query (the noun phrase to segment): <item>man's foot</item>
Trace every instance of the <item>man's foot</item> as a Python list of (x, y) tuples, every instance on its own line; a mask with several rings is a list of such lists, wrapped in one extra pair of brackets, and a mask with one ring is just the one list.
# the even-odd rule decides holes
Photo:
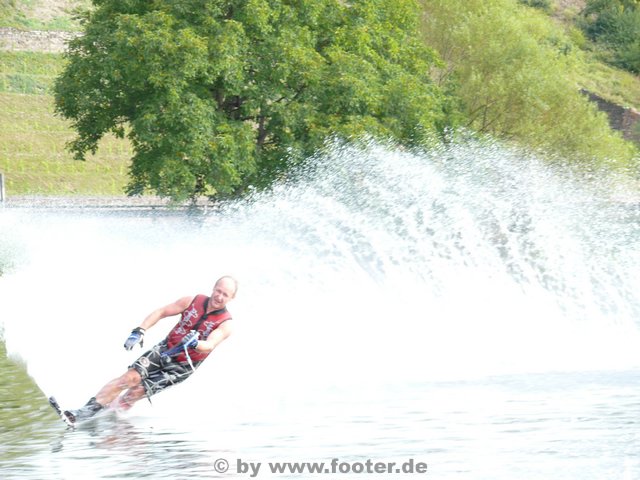
[(92, 397), (84, 406), (77, 410), (65, 410), (63, 413), (64, 415), (72, 425), (79, 421), (85, 420), (92, 417), (97, 413), (105, 407), (96, 401), (95, 397)]
[(50, 398), (49, 396), (49, 402), (52, 407), (55, 411), (61, 418), (69, 427), (73, 427), (74, 424), (70, 421), (68, 416), (64, 414), (64, 413), (61, 409), (55, 397), (51, 396)]

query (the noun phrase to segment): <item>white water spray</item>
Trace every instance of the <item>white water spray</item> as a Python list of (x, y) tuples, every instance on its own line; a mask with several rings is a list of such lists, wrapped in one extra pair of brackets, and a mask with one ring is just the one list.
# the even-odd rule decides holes
[[(7, 271), (0, 279), (0, 317), (9, 354), (22, 359), (45, 395), (55, 392), (67, 402), (83, 402), (111, 377), (120, 374), (137, 354), (122, 350), (122, 341), (150, 310), (185, 295), (209, 292), (216, 278), (231, 273), (240, 279), (239, 297), (230, 305), (237, 331), (182, 389), (211, 392), (228, 406), (281, 400), (289, 395), (343, 385), (378, 385), (514, 373), (633, 368), (640, 366), (640, 300), (640, 232), (638, 207), (612, 199), (611, 191), (589, 187), (516, 152), (495, 146), (459, 145), (417, 155), (377, 145), (359, 147), (338, 146), (293, 180), (249, 201), (226, 204), (220, 211), (197, 216), (162, 212), (116, 212), (7, 208), (0, 212), (0, 263)], [(147, 346), (162, 338), (173, 324), (169, 318), (147, 334)]]

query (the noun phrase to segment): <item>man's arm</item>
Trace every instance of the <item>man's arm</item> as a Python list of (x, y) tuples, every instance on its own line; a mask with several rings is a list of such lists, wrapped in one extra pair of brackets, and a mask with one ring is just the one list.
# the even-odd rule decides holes
[(200, 340), (197, 344), (195, 350), (203, 353), (210, 352), (218, 345), (229, 336), (232, 332), (232, 328), (231, 321), (225, 321), (217, 328), (212, 332), (206, 340)]
[(186, 310), (191, 303), (194, 297), (184, 297), (172, 303), (157, 309), (150, 313), (143, 321), (140, 325), (140, 328), (147, 330), (156, 324), (160, 320), (167, 317), (180, 314), (185, 310)]
[(176, 315), (181, 313), (187, 309), (194, 297), (184, 297), (176, 301), (163, 307), (157, 309), (150, 313), (137, 328), (133, 329), (131, 333), (124, 343), (124, 348), (129, 351), (136, 345), (140, 345), (142, 348), (145, 331), (153, 326), (161, 319), (170, 316)]

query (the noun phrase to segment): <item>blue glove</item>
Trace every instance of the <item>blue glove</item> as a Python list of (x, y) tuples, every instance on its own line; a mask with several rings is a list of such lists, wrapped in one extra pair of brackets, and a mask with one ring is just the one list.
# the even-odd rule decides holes
[(135, 345), (139, 343), (142, 349), (143, 343), (143, 339), (145, 331), (142, 327), (136, 327), (131, 333), (127, 339), (124, 344), (124, 348), (127, 350), (131, 350)]

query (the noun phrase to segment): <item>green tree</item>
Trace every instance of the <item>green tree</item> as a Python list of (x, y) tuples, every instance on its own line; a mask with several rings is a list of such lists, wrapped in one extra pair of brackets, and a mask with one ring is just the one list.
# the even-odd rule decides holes
[(515, 0), (423, 0), (425, 15), (423, 27), (426, 42), (438, 51), (448, 67), (439, 74), (443, 82), (455, 82), (458, 86), (456, 93), (460, 98), (468, 129), (516, 142), (551, 153), (558, 153), (570, 159), (588, 160), (595, 158), (602, 162), (625, 164), (633, 158), (633, 147), (609, 128), (607, 118), (579, 92), (579, 82), (574, 79), (580, 60), (569, 39), (543, 14), (519, 5)]
[(447, 99), (429, 77), (430, 68), (439, 60), (424, 44), (417, 33), (418, 8), (414, 0), (94, 0), (94, 7), (83, 19), (84, 35), (70, 43), (67, 66), (55, 85), (56, 111), (72, 121), (78, 137), (69, 145), (78, 160), (97, 150), (98, 142), (107, 132), (130, 137), (134, 150), (128, 194), (139, 194), (148, 190), (179, 201), (204, 195), (211, 197), (241, 194), (248, 186), (265, 187), (295, 163), (320, 148), (329, 136), (353, 137), (365, 134), (392, 138), (404, 144), (423, 144), (447, 126)]

